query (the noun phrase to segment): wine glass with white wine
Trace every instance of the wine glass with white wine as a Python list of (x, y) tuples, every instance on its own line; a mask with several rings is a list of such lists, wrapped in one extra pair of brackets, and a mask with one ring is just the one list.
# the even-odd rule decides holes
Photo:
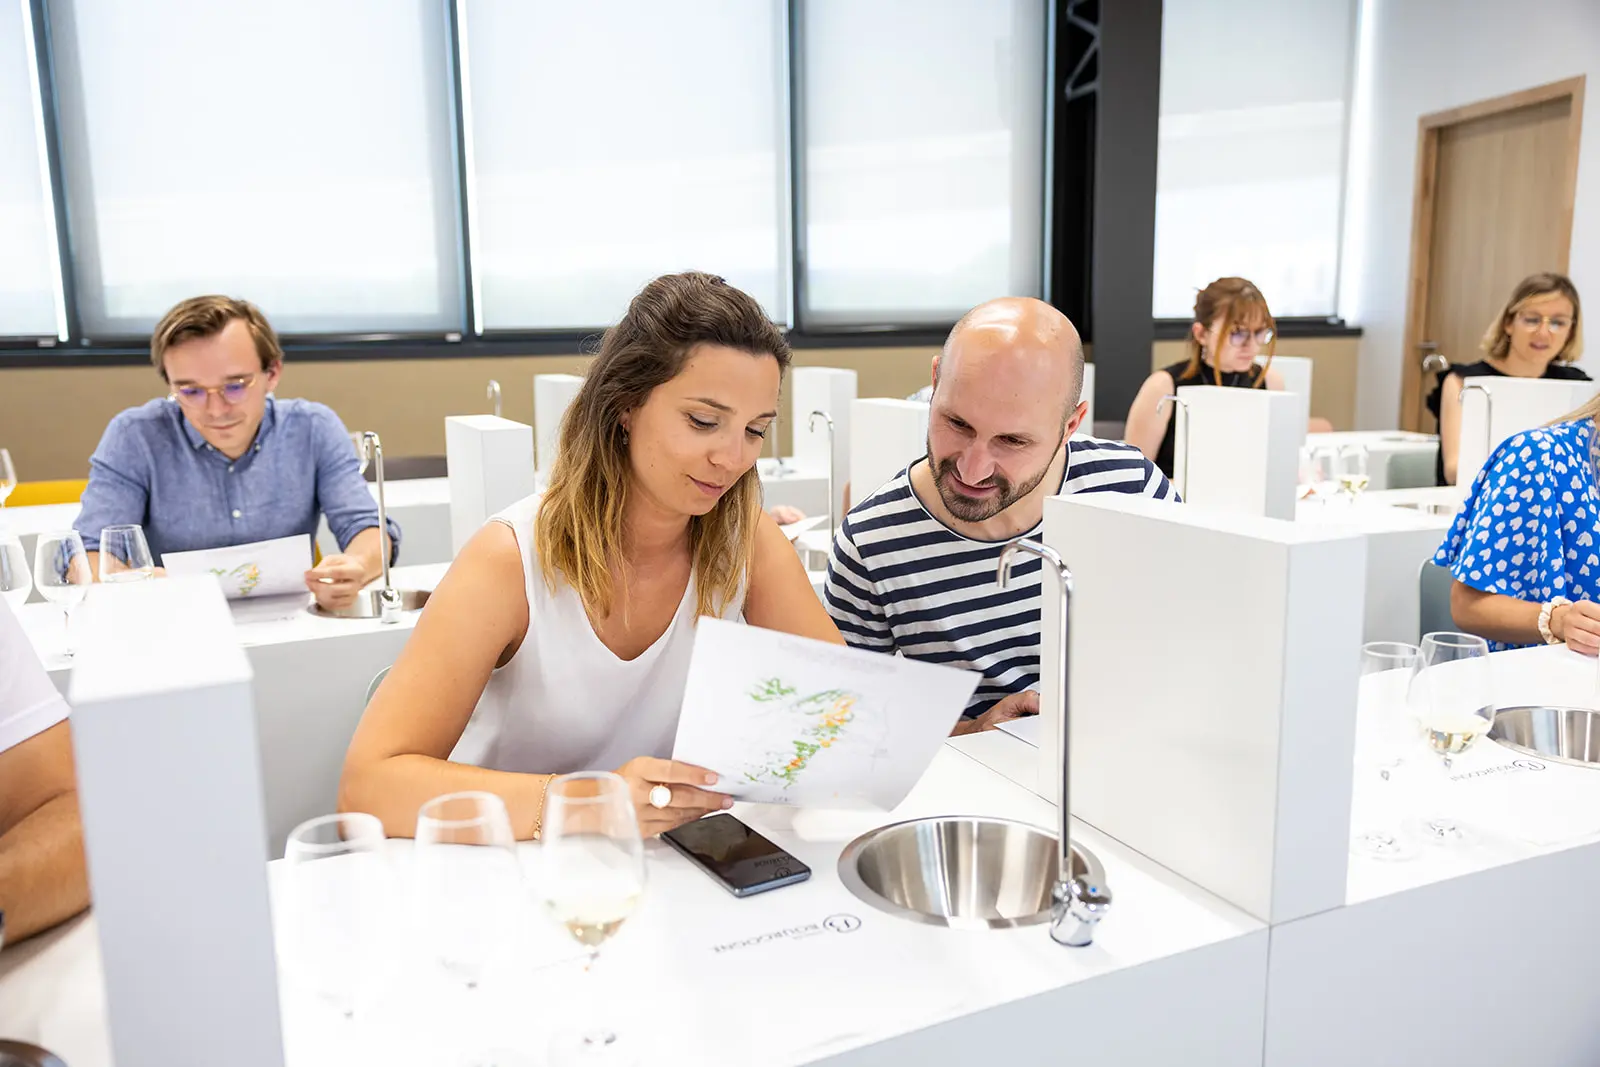
[(1369, 474), (1368, 453), (1365, 447), (1358, 444), (1342, 447), (1337, 454), (1337, 477), (1339, 490), (1350, 497), (1352, 502), (1366, 490), (1370, 482)]
[[(1412, 685), (1416, 688), (1413, 697), (1425, 743), (1438, 757), (1438, 787), (1447, 789), (1455, 758), (1470, 748), (1492, 727), (1496, 710), (1487, 640), (1474, 635), (1451, 632), (1433, 632), (1423, 636)], [(1421, 839), (1437, 845), (1466, 841), (1470, 835), (1450, 815), (1436, 813), (1425, 816), (1416, 828)]]
[(62, 610), (64, 617), (64, 641), (61, 653), (69, 658), (75, 655), (71, 626), (73, 612), (84, 599), (92, 582), (92, 576), (83, 544), (76, 530), (67, 530), (40, 535), (36, 542), (34, 566), (34, 583), (41, 596)]
[[(591, 972), (602, 947), (635, 911), (645, 888), (643, 849), (635, 811), (626, 781), (611, 772), (582, 772), (554, 778), (548, 789), (543, 810), (539, 892), (547, 914), (589, 952), (584, 971)], [(576, 1032), (557, 1035), (551, 1049), (552, 1064), (617, 1066), (638, 1063), (638, 1057), (604, 1020), (595, 1019)]]
[(15, 489), (18, 483), (15, 467), (8, 449), (0, 448), (0, 507), (4, 507), (7, 499)]

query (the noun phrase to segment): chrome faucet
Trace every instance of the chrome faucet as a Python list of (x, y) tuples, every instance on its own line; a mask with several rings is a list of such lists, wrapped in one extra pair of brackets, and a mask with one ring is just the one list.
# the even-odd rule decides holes
[(492, 402), (492, 413), (497, 417), (502, 417), (502, 394), (500, 382), (491, 378), (487, 384), (486, 398)]
[(389, 561), (391, 550), (389, 539), (386, 508), (384, 464), (381, 442), (377, 433), (367, 430), (362, 436), (364, 450), (370, 455), (375, 472), (379, 518), (380, 546), (383, 586), (377, 592), (380, 622), (388, 624), (397, 623), (402, 615), (402, 603), (399, 593), (392, 586)]
[(997, 584), (1003, 588), (1008, 585), (1014, 557), (1020, 551), (1040, 557), (1045, 570), (1054, 569), (1060, 597), (1058, 658), (1060, 667), (1059, 700), (1059, 751), (1061, 774), (1061, 788), (1059, 808), (1059, 848), (1057, 880), (1053, 890), (1050, 935), (1058, 944), (1081, 948), (1092, 943), (1095, 928), (1112, 904), (1111, 892), (1099, 877), (1085, 879), (1077, 872), (1070, 841), (1070, 753), (1069, 642), (1072, 574), (1058, 553), (1044, 544), (1027, 540), (1017, 540), (1005, 545), (1000, 554), (997, 567)]
[(842, 518), (838, 513), (841, 502), (835, 497), (834, 474), (835, 459), (834, 454), (834, 421), (828, 413), (820, 410), (813, 410), (808, 417), (808, 431), (815, 432), (818, 418), (825, 420), (828, 438), (828, 467), (827, 480), (829, 508), (829, 530), (830, 534), (836, 531)]

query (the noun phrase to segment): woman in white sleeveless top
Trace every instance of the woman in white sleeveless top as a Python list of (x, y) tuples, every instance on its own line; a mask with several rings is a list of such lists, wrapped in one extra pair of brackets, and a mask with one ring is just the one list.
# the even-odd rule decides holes
[(496, 516), (464, 548), (429, 601), (406, 647), (365, 711), (347, 755), (340, 792), (341, 809), (375, 813), (391, 835), (409, 836), (422, 803), (443, 793), (477, 788), (503, 797), (519, 838), (538, 838), (545, 794), (552, 775), (586, 769), (614, 769), (629, 781), (643, 832), (652, 835), (727, 805), (727, 797), (699, 788), (715, 780), (705, 769), (669, 760), (698, 616), (712, 615), (833, 642), (842, 640), (811, 587), (793, 548), (761, 508), (761, 490), (754, 466), (775, 416), (789, 347), (753, 298), (711, 275), (690, 273), (660, 277), (641, 290), (621, 322), (608, 331), (561, 428), (560, 449), (547, 491)]

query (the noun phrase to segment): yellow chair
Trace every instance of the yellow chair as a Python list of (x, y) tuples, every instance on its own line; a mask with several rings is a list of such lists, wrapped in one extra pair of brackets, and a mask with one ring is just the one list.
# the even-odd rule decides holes
[(5, 502), (7, 507), (16, 507), (78, 503), (87, 485), (87, 480), (56, 480), (50, 481), (19, 482)]

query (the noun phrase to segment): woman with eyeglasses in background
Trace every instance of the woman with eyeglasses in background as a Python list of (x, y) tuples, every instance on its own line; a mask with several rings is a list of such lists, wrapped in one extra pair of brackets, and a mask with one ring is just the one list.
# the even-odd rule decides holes
[(1485, 376), (1578, 380), (1590, 380), (1589, 375), (1572, 365), (1582, 354), (1581, 305), (1576, 287), (1565, 275), (1539, 272), (1523, 279), (1488, 328), (1480, 344), (1486, 358), (1472, 364), (1451, 364), (1426, 402), (1429, 410), (1439, 419), (1440, 447), (1435, 479), (1439, 485), (1455, 484), (1460, 427), (1460, 397), (1466, 378)]
[[(1147, 378), (1130, 407), (1124, 439), (1137, 447), (1171, 479), (1174, 473), (1175, 437), (1172, 405), (1162, 405), (1162, 399), (1184, 386), (1204, 385), (1283, 390), (1283, 378), (1270, 366), (1276, 338), (1276, 323), (1261, 292), (1247, 279), (1226, 276), (1211, 283), (1197, 295), (1188, 344), (1190, 352), (1187, 360), (1156, 371)], [(1324, 420), (1313, 419), (1311, 430), (1331, 429)], [(1265, 361), (1256, 362), (1264, 352)]]
[[(382, 546), (376, 505), (362, 477), (358, 458), (340, 418), (327, 406), (303, 399), (277, 399), (271, 395), (282, 374), (283, 354), (275, 333), (258, 308), (246, 301), (222, 296), (200, 296), (181, 302), (163, 317), (151, 337), (151, 361), (169, 388), (168, 396), (119, 413), (110, 422), (90, 461), (90, 475), (76, 524), (95, 574), (102, 529), (117, 524), (141, 524), (156, 564), (169, 552), (219, 548), (301, 534), (314, 537), (322, 516), (341, 548), (305, 574), (306, 586), (326, 608), (348, 607), (362, 587), (380, 574)], [(401, 531), (392, 518), (388, 530), (390, 560), (396, 557)]]

